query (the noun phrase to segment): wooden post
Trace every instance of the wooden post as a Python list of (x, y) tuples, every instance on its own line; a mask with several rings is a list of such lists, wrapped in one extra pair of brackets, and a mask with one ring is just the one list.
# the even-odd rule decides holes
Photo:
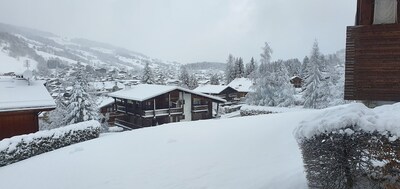
[(153, 115), (155, 119), (156, 115), (156, 110), (155, 112), (156, 108), (156, 101), (154, 97), (153, 102)]
[(171, 101), (171, 97), (169, 92), (168, 94), (168, 106), (169, 112), (169, 116), (171, 116), (171, 105), (170, 107)]
[(217, 107), (216, 118), (218, 116), (219, 112), (219, 102), (217, 102)]

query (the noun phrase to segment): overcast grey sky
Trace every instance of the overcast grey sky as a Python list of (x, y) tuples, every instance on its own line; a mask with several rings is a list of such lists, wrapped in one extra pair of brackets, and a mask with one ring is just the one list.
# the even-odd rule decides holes
[(258, 60), (264, 42), (269, 42), (274, 51), (273, 59), (302, 58), (310, 52), (314, 40), (318, 39), (322, 53), (331, 53), (345, 47), (345, 36), (346, 26), (354, 24), (356, 1), (352, 0), (211, 0), (0, 0), (0, 22), (33, 28), (54, 33), (58, 35), (69, 37), (80, 37), (108, 43), (146, 54), (151, 57), (169, 61), (176, 61), (184, 63), (202, 61), (214, 61), (225, 62), (229, 53), (243, 57), (246, 62), (253, 56)]

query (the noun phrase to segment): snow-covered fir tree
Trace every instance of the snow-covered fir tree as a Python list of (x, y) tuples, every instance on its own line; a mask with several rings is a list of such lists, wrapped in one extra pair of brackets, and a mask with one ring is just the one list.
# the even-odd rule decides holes
[(236, 78), (240, 78), (244, 77), (245, 68), (244, 67), (243, 59), (240, 57), (238, 58), (236, 58), (235, 63), (234, 69), (235, 75), (234, 73), (235, 77)]
[(253, 75), (256, 70), (257, 66), (256, 68), (256, 63), (253, 57), (252, 57), (249, 63), (246, 64), (244, 77), (248, 78), (252, 78)]
[(62, 127), (68, 125), (65, 118), (68, 113), (67, 111), (67, 107), (63, 104), (63, 101), (61, 97), (60, 96), (55, 99), (56, 107), (56, 109), (51, 111), (47, 114), (47, 118), (46, 123), (41, 124), (41, 126), (40, 130), (47, 130)]
[(233, 55), (229, 54), (227, 61), (225, 73), (226, 78), (226, 82), (229, 83), (235, 79), (236, 78), (235, 63), (235, 57), (234, 59)]
[(304, 78), (308, 75), (307, 72), (307, 68), (309, 63), (309, 59), (308, 56), (305, 56), (303, 60), (303, 62), (301, 66), (301, 70), (300, 75), (303, 79)]
[(190, 76), (185, 66), (182, 66), (181, 69), (179, 77), (179, 79), (181, 83), (180, 85), (185, 88), (189, 88), (190, 82)]
[(145, 67), (144, 67), (141, 79), (141, 82), (147, 84), (153, 84), (155, 83), (154, 78), (154, 76), (151, 68), (150, 67), (149, 62), (146, 62)]
[(309, 62), (306, 68), (305, 85), (305, 89), (303, 97), (304, 99), (304, 108), (324, 108), (328, 106), (326, 101), (329, 97), (330, 94), (329, 79), (327, 79), (323, 76), (323, 72), (326, 68), (324, 58), (320, 52), (317, 40), (313, 45), (312, 51), (309, 60)]
[(261, 54), (261, 58), (263, 65), (259, 67), (257, 73), (254, 77), (255, 85), (253, 86), (254, 92), (248, 94), (247, 99), (247, 103), (255, 105), (266, 106), (290, 106), (294, 105), (294, 89), (290, 82), (290, 77), (286, 67), (283, 61), (279, 61), (270, 63), (272, 50), (266, 42), (266, 47), (263, 48), (263, 53)]
[(268, 65), (271, 61), (272, 54), (273, 52), (271, 48), (267, 42), (265, 42), (265, 46), (262, 49), (262, 53), (260, 54), (261, 58), (260, 61), (260, 65), (258, 69), (258, 74), (266, 74), (267, 71), (268, 73)]
[(73, 88), (71, 92), (71, 96), (69, 100), (69, 104), (67, 107), (67, 113), (65, 119), (65, 123), (70, 124), (91, 120), (99, 120), (100, 118), (99, 111), (96, 104), (95, 100), (92, 97), (87, 91), (88, 91), (88, 87), (87, 80), (83, 78), (78, 74), (77, 78), (73, 86)]
[(193, 74), (191, 76), (190, 74), (188, 88), (192, 90), (198, 87), (199, 86), (198, 83), (196, 76)]
[(219, 78), (218, 74), (213, 74), (212, 76), (211, 74), (210, 80), (210, 84), (213, 85), (219, 85), (220, 84), (219, 79)]

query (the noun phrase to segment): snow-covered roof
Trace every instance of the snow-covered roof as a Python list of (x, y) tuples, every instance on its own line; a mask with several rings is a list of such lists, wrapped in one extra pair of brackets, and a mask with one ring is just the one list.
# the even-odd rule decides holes
[(293, 76), (289, 79), (292, 80), (296, 78), (303, 79), (299, 76), (295, 75), (296, 76)]
[(91, 82), (90, 85), (93, 86), (94, 89), (99, 90), (112, 90), (114, 86), (116, 86), (121, 89), (125, 88), (125, 85), (119, 82), (115, 81), (106, 81), (102, 82)]
[(203, 93), (208, 94), (218, 94), (222, 92), (224, 90), (230, 86), (214, 85), (202, 85), (204, 86), (200, 86), (195, 89), (194, 90), (194, 91)]
[(222, 102), (226, 102), (224, 99), (217, 97), (205, 94), (191, 90), (187, 89), (177, 86), (157, 85), (141, 84), (140, 84), (127, 89), (118, 91), (108, 94), (108, 96), (113, 97), (131, 100), (138, 101), (144, 101), (155, 97), (175, 90), (178, 90), (197, 95), (202, 96), (218, 101)]
[(239, 92), (251, 92), (254, 91), (250, 88), (253, 86), (253, 82), (250, 79), (246, 78), (236, 78), (227, 85), (233, 88)]
[(96, 101), (98, 108), (102, 108), (111, 104), (114, 103), (114, 99), (110, 97), (101, 97), (96, 100)]
[(31, 81), (29, 86), (27, 81), (23, 79), (19, 79), (10, 77), (0, 77), (0, 112), (17, 111), (21, 110), (40, 109), (48, 109), (55, 108), (56, 105), (53, 99), (43, 84), (43, 81)]

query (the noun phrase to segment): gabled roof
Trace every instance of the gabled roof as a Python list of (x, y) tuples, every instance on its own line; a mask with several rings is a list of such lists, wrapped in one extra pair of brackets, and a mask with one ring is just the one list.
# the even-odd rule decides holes
[(204, 93), (207, 94), (219, 94), (223, 91), (228, 88), (232, 88), (231, 89), (236, 91), (236, 90), (229, 86), (215, 85), (202, 85), (204, 86), (200, 86), (193, 90), (193, 91), (198, 92)]
[(39, 81), (30, 81), (30, 86), (26, 80), (9, 77), (0, 77), (0, 112), (20, 111), (25, 110), (42, 110), (55, 109), (56, 105), (53, 99), (43, 84), (45, 82)]
[(251, 92), (254, 90), (250, 88), (253, 86), (253, 83), (250, 79), (246, 78), (236, 78), (227, 85), (233, 88), (239, 92)]
[(155, 85), (144, 84), (140, 84), (127, 89), (118, 91), (108, 94), (108, 96), (118, 98), (131, 100), (138, 101), (144, 101), (158, 96), (175, 90), (178, 90), (193, 94), (200, 96), (206, 97), (216, 101), (222, 102), (226, 102), (224, 99), (217, 97), (197, 92), (177, 86)]

